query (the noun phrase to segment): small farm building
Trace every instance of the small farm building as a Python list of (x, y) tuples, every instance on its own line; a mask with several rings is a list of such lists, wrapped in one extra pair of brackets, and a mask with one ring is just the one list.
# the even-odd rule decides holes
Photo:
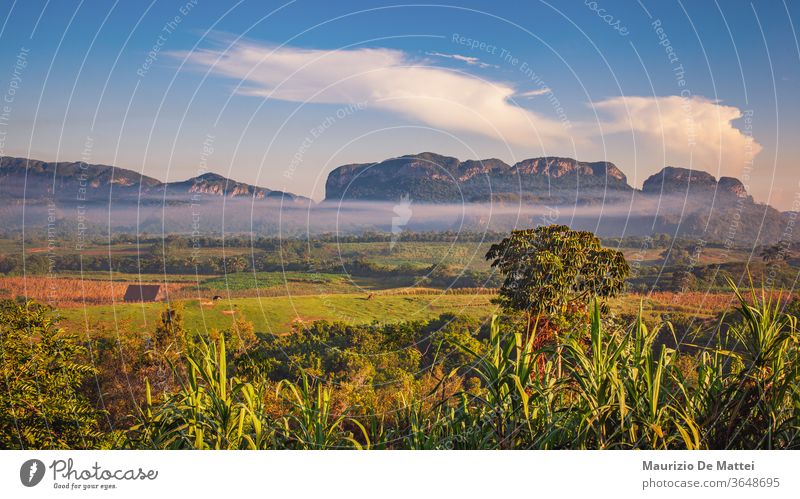
[(133, 284), (128, 286), (124, 296), (124, 302), (152, 302), (164, 300), (164, 294), (160, 285), (143, 285)]

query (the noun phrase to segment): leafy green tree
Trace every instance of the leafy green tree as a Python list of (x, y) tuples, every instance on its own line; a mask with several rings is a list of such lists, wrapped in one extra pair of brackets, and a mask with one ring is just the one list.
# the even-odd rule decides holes
[(101, 446), (104, 437), (98, 426), (98, 413), (80, 391), (87, 378), (96, 374), (96, 369), (86, 361), (86, 349), (75, 337), (57, 326), (58, 320), (46, 306), (30, 301), (3, 300), (0, 304), (0, 388), (0, 449), (50, 449), (97, 448)]
[(46, 256), (39, 254), (35, 254), (26, 256), (24, 272), (30, 274), (46, 274), (51, 271), (50, 261)]
[(500, 270), (505, 277), (499, 292), (499, 303), (506, 308), (524, 313), (527, 321), (527, 335), (531, 334), (533, 327), (539, 317), (547, 318), (566, 314), (569, 307), (577, 304), (584, 305), (594, 298), (613, 296), (622, 290), (630, 269), (621, 251), (602, 247), (600, 240), (592, 232), (574, 230), (562, 225), (548, 225), (529, 230), (517, 230), (497, 244), (493, 244), (486, 255), (486, 260), (492, 260), (491, 266)]

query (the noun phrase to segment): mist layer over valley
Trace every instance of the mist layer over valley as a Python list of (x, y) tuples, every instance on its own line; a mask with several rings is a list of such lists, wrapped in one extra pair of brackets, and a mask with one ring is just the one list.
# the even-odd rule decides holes
[(464, 161), (425, 152), (370, 164), (341, 166), (328, 176), (326, 199), (318, 204), (305, 197), (242, 183), (211, 173), (178, 182), (164, 183), (128, 170), (108, 166), (79, 163), (49, 163), (19, 158), (3, 158), (0, 163), (0, 194), (5, 230), (51, 230), (82, 234), (131, 233), (212, 235), (250, 233), (256, 236), (301, 237), (306, 234), (379, 232), (393, 238), (406, 231), (498, 232), (558, 223), (607, 237), (661, 233), (690, 236), (731, 246), (773, 242), (779, 240), (795, 215), (754, 201), (740, 181), (726, 176), (718, 180), (704, 172), (669, 166), (646, 180), (641, 190), (631, 187), (622, 171), (609, 162), (586, 163), (567, 158), (534, 158), (509, 166), (499, 160)]

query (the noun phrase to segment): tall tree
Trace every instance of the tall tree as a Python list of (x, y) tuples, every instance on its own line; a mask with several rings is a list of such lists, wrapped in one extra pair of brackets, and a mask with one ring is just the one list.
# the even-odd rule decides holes
[(491, 246), (486, 256), (486, 260), (492, 260), (492, 267), (500, 270), (505, 277), (499, 292), (499, 303), (508, 309), (524, 313), (527, 320), (527, 334), (530, 335), (534, 324), (540, 318), (548, 319), (567, 312), (568, 307), (575, 304), (585, 304), (595, 298), (613, 296), (622, 290), (630, 269), (622, 253), (616, 250), (603, 247), (599, 239), (590, 232), (572, 230), (564, 225), (549, 225), (530, 230), (516, 230), (500, 242)]

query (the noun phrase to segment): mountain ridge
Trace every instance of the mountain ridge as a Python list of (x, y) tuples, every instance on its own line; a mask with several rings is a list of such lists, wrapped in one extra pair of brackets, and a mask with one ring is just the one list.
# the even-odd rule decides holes
[[(499, 230), (559, 222), (606, 235), (667, 233), (687, 235), (727, 245), (776, 242), (783, 239), (794, 215), (754, 201), (740, 180), (730, 177), (717, 178), (706, 172), (669, 166), (648, 178), (640, 190), (630, 186), (624, 173), (611, 162), (586, 162), (560, 157), (529, 158), (510, 165), (496, 158), (462, 161), (430, 152), (396, 157), (382, 162), (344, 165), (331, 171), (326, 182), (326, 201), (315, 203), (307, 198), (231, 180), (213, 171), (179, 182), (165, 182), (122, 168), (78, 162), (48, 162), (18, 158), (0, 158), (0, 212), (8, 228), (48, 224), (53, 217), (77, 231), (88, 223), (131, 231), (151, 230), (187, 232), (252, 231), (275, 233), (295, 230), (326, 231), (334, 226), (347, 232), (363, 230), (397, 230), (396, 207), (403, 199), (417, 207), (427, 203), (440, 204), (443, 209), (415, 208), (406, 230)], [(343, 210), (341, 201), (376, 201), (380, 203), (352, 203)]]
[(208, 172), (182, 181), (164, 182), (128, 169), (110, 165), (63, 161), (53, 162), (17, 157), (0, 157), (0, 197), (38, 201), (51, 198), (70, 201), (107, 202), (110, 198), (116, 201), (139, 200), (143, 197), (178, 197), (202, 194), (208, 196), (233, 198), (274, 199), (284, 198), (290, 201), (309, 201), (309, 199), (292, 193), (270, 189), (236, 181), (214, 172)]
[[(586, 162), (564, 157), (550, 156), (524, 159), (512, 165), (496, 158), (460, 161), (456, 158), (429, 152), (394, 157), (380, 162), (347, 164), (337, 167), (328, 174), (325, 200), (348, 200), (395, 201), (394, 191), (406, 190), (399, 194), (412, 194), (427, 183), (464, 184), (488, 176), (502, 179), (493, 191), (480, 189), (469, 198), (447, 196), (447, 191), (437, 196), (422, 192), (416, 199), (424, 202), (489, 201), (492, 195), (506, 195), (544, 188), (569, 192), (596, 187), (614, 191), (654, 194), (704, 194), (711, 191), (753, 201), (742, 182), (734, 177), (721, 176), (718, 180), (708, 172), (672, 166), (666, 166), (645, 180), (641, 189), (628, 185), (626, 174), (613, 163), (605, 161)], [(95, 193), (107, 189), (121, 196), (147, 194), (167, 197), (200, 194), (219, 197), (236, 198), (273, 199), (284, 197), (292, 201), (311, 201), (307, 197), (237, 181), (211, 171), (185, 180), (166, 182), (123, 168), (110, 165), (63, 161), (53, 162), (16, 157), (0, 157), (0, 196), (35, 201), (44, 189), (49, 196), (62, 197), (70, 191), (70, 183), (78, 198), (78, 192)], [(364, 181), (378, 183), (364, 192)], [(26, 169), (28, 193), (20, 195), (25, 186)], [(519, 178), (528, 179), (522, 182), (514, 181)]]
[[(517, 194), (523, 199), (534, 199), (536, 192), (547, 188), (547, 197), (558, 201), (559, 195), (567, 202), (576, 200), (563, 195), (578, 192), (582, 189), (602, 188), (604, 196), (608, 191), (633, 192), (647, 194), (680, 194), (682, 190), (690, 194), (705, 193), (710, 190), (752, 200), (741, 181), (732, 177), (722, 177), (718, 180), (707, 172), (668, 165), (646, 179), (641, 189), (628, 185), (626, 174), (613, 163), (606, 161), (587, 162), (565, 157), (549, 156), (525, 159), (510, 165), (496, 158), (460, 161), (456, 158), (429, 152), (394, 157), (380, 162), (342, 165), (329, 173), (326, 185), (326, 200), (357, 200), (390, 201), (405, 193), (423, 202), (488, 201), (498, 194)], [(491, 186), (476, 185), (483, 179), (490, 181)], [(432, 189), (430, 184), (438, 184), (438, 188)]]
[[(630, 186), (624, 173), (611, 162), (584, 162), (569, 158), (553, 157), (531, 158), (509, 165), (497, 159), (460, 161), (455, 158), (429, 153), (394, 157), (381, 162), (345, 165), (332, 171), (326, 184), (326, 199), (328, 203), (347, 201), (371, 201), (397, 203), (405, 199), (415, 203), (451, 204), (490, 203), (499, 210), (516, 209), (516, 215), (539, 207), (545, 214), (523, 217), (524, 224), (553, 223), (551, 214), (564, 212), (583, 213), (566, 217), (568, 223), (598, 232), (651, 233), (659, 232), (688, 235), (727, 245), (780, 241), (784, 236), (793, 216), (753, 200), (740, 180), (724, 176), (719, 179), (707, 172), (668, 165), (646, 179), (640, 189)], [(480, 225), (492, 217), (479, 216), (476, 223)]]

